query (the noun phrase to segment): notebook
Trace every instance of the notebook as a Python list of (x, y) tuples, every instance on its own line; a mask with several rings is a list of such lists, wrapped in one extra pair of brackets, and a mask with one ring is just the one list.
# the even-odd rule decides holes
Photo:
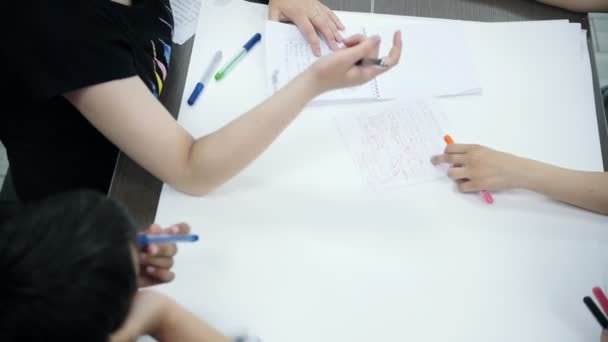
[[(380, 26), (350, 26), (345, 36), (361, 33), (367, 35), (379, 35), (382, 40), (379, 54), (384, 57), (391, 48), (394, 31), (402, 30), (403, 48), (400, 64), (388, 72), (363, 85), (330, 91), (316, 98), (314, 102), (322, 102), (393, 99), (404, 95), (427, 94), (434, 96), (454, 96), (481, 93), (481, 86), (476, 76), (470, 51), (462, 28), (456, 23), (415, 23), (400, 27)], [(265, 41), (267, 66), (266, 71), (271, 92), (275, 92), (315, 62), (317, 58), (312, 52), (308, 43), (296, 27), (292, 25), (268, 21), (266, 25), (266, 37)], [(333, 53), (326, 44), (321, 43), (322, 56)]]

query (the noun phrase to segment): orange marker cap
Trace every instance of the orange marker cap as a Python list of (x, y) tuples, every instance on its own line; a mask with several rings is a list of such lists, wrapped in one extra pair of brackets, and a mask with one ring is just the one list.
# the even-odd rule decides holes
[(454, 141), (450, 135), (449, 134), (444, 136), (444, 141), (447, 143), (445, 144), (451, 145), (449, 144), (454, 144)]

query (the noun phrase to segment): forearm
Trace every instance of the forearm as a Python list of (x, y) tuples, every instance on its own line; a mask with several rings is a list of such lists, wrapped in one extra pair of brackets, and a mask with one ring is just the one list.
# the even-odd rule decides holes
[(601, 12), (608, 11), (608, 0), (537, 0), (537, 1), (545, 4), (564, 8), (572, 11), (579, 12)]
[(521, 159), (522, 166), (519, 186), (540, 193), (560, 201), (576, 206), (604, 214), (608, 214), (608, 173), (602, 172), (589, 172), (570, 170), (532, 160)]
[(315, 84), (312, 73), (306, 71), (275, 94), (250, 111), (244, 114), (221, 129), (196, 141), (191, 148), (189, 160), (189, 173), (188, 182), (180, 190), (198, 195), (207, 193), (226, 182), (238, 173), (260, 155), (297, 116), (308, 102), (322, 92), (311, 85)]
[[(295, 118), (308, 102), (324, 91), (363, 84), (391, 68), (367, 68), (356, 66), (356, 62), (365, 57), (377, 57), (379, 39), (359, 35), (344, 41), (347, 47), (322, 58), (273, 96), (217, 131), (196, 140), (171, 117), (159, 101), (154, 97), (141, 79), (136, 76), (100, 83), (63, 94), (105, 137), (153, 175), (181, 191), (195, 195), (203, 195), (213, 190), (233, 177), (260, 155)], [(384, 61), (390, 66), (397, 65), (401, 52), (401, 35), (395, 32), (392, 48)]]
[(150, 334), (160, 342), (230, 342), (230, 339), (226, 337), (202, 320), (173, 301), (169, 300), (168, 307), (163, 318), (156, 330)]

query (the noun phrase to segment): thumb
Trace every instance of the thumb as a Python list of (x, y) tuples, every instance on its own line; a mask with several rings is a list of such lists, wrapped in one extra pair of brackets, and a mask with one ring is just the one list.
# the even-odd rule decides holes
[(162, 231), (162, 227), (158, 224), (152, 224), (146, 229), (140, 232), (140, 233), (151, 234), (160, 234)]
[(364, 40), (367, 38), (362, 34), (357, 34), (343, 40), (343, 42), (344, 46), (349, 48), (355, 46), (359, 44)]
[(365, 57), (369, 57), (376, 53), (380, 40), (380, 36), (371, 36), (373, 37), (363, 39), (357, 44), (353, 46), (346, 49), (339, 51), (344, 53), (348, 56), (347, 59), (353, 64)]

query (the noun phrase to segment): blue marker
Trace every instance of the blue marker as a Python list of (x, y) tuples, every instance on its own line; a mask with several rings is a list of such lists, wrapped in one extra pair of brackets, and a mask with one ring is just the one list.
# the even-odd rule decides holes
[(195, 242), (199, 239), (198, 235), (189, 234), (191, 235), (138, 235), (138, 242), (140, 246), (145, 246), (151, 244), (168, 244), (180, 242)]
[(222, 59), (222, 51), (217, 51), (214, 56), (207, 69), (193, 91), (187, 102), (191, 107), (195, 103), (200, 94), (208, 83), (213, 73), (218, 66)]
[(237, 64), (237, 62), (241, 60), (251, 49), (254, 46), (261, 40), (261, 33), (256, 33), (243, 47), (241, 51), (221, 70), (215, 75), (215, 79), (220, 80), (224, 78), (227, 73), (231, 70), (233, 66)]

